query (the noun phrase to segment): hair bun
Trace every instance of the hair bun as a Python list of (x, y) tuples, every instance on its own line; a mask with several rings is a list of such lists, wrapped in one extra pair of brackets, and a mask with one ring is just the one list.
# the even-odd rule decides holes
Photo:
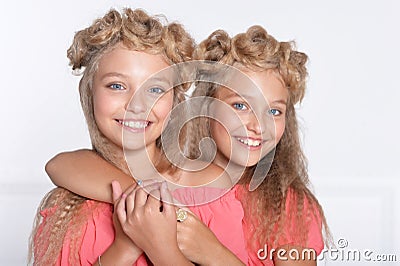
[(231, 47), (231, 39), (225, 31), (221, 30), (216, 30), (206, 39), (199, 44), (195, 51), (194, 55), (194, 59), (201, 60), (219, 61), (223, 60), (230, 51)]
[(261, 62), (268, 58), (269, 61), (268, 64), (273, 65), (278, 65), (280, 60), (272, 60), (279, 49), (279, 42), (267, 33), (267, 31), (261, 26), (256, 25), (251, 27), (244, 33), (239, 34), (234, 37), (232, 41), (232, 54), (235, 60), (241, 62), (245, 65), (260, 65), (256, 62)]
[(195, 42), (191, 36), (187, 33), (182, 25), (178, 23), (171, 23), (166, 27), (163, 39), (165, 43), (169, 43), (172, 45), (165, 45), (165, 52), (168, 57), (175, 63), (184, 62), (192, 59), (192, 55), (195, 47)]
[(119, 37), (119, 34), (115, 34), (120, 31), (122, 24), (122, 17), (116, 10), (111, 10), (101, 18), (96, 20), (91, 26), (76, 33), (72, 44), (67, 52), (67, 56), (69, 59), (73, 70), (79, 69), (82, 67), (86, 66), (91, 57), (101, 46), (110, 41), (110, 39)]
[(163, 26), (161, 22), (154, 17), (149, 16), (144, 10), (138, 9), (133, 10), (128, 7), (125, 11), (126, 18), (124, 21), (124, 25), (123, 29), (125, 34), (132, 39), (139, 39), (151, 44), (156, 44), (160, 42), (162, 38)]

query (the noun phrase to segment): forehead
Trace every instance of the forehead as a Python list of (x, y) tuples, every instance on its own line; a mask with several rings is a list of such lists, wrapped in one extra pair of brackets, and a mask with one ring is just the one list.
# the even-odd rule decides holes
[(125, 46), (121, 44), (117, 44), (117, 45), (103, 55), (101, 57), (98, 63), (97, 72), (99, 74), (110, 72), (118, 72), (126, 74), (132, 74), (133, 71), (136, 75), (141, 74), (156, 73), (163, 69), (168, 67), (169, 65), (161, 54), (151, 54), (144, 51), (137, 51), (130, 49)]
[[(248, 80), (236, 79), (235, 82), (232, 82), (232, 88), (220, 87), (216, 92), (216, 96), (221, 99), (238, 96), (247, 99), (256, 98), (262, 97), (269, 102), (277, 101), (281, 101), (286, 102), (288, 98), (289, 93), (280, 75), (274, 70), (254, 71), (246, 69), (240, 69), (251, 81), (251, 83), (248, 82)], [(241, 91), (238, 93), (236, 92)]]

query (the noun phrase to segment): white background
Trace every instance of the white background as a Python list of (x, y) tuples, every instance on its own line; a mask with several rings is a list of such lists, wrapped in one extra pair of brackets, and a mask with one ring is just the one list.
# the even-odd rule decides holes
[[(335, 239), (344, 238), (348, 241), (348, 249), (370, 250), (377, 254), (396, 254), (400, 262), (400, 172), (399, 168), (400, 134), (398, 103), (400, 97), (398, 77), (400, 57), (399, 2), (394, 0), (368, 1), (337, 0), (333, 1), (253, 1), (249, 0), (240, 2), (207, 0), (197, 1), (71, 1), (10, 1), (2, 3), (0, 21), (1, 32), (0, 53), (1, 96), (0, 203), (0, 265), (26, 265), (27, 244), (35, 210), (41, 198), (53, 186), (44, 172), (45, 162), (58, 152), (90, 146), (85, 122), (80, 108), (77, 86), (78, 78), (71, 75), (66, 53), (75, 32), (89, 25), (93, 19), (103, 15), (110, 7), (141, 7), (153, 14), (164, 14), (171, 20), (181, 21), (198, 42), (217, 28), (225, 29), (231, 34), (244, 31), (253, 24), (260, 24), (279, 40), (295, 40), (299, 49), (310, 56), (308, 90), (304, 101), (300, 108), (305, 151), (309, 159), (310, 174), (316, 194), (324, 208)], [(350, 262), (327, 259), (320, 265), (395, 265), (385, 262)]]

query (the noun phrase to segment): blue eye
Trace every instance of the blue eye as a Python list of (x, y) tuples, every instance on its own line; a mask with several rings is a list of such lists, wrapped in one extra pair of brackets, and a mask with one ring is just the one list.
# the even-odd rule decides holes
[(161, 94), (165, 92), (165, 90), (161, 88), (157, 87), (153, 87), (148, 90), (150, 93)]
[(122, 86), (124, 85), (118, 84), (111, 84), (109, 87), (114, 90), (121, 90), (126, 89)]
[(282, 112), (277, 109), (271, 109), (268, 111), (268, 115), (269, 114), (273, 116), (279, 116), (281, 113)]
[(233, 108), (239, 110), (244, 111), (242, 110), (246, 110), (248, 109), (246, 105), (242, 103), (236, 103), (232, 104)]

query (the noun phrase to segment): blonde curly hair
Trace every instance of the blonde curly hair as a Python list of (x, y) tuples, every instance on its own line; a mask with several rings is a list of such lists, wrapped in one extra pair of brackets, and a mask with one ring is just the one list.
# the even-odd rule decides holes
[[(149, 16), (144, 10), (125, 8), (122, 13), (112, 9), (101, 18), (94, 21), (92, 25), (76, 33), (72, 44), (68, 50), (67, 55), (73, 70), (84, 72), (79, 84), (80, 100), (86, 119), (92, 143), (93, 149), (104, 158), (124, 171), (128, 173), (127, 167), (121, 155), (117, 155), (113, 152), (109, 141), (98, 128), (94, 119), (92, 83), (101, 57), (120, 43), (133, 50), (162, 55), (169, 64), (184, 62), (190, 60), (194, 50), (194, 42), (192, 38), (185, 30), (181, 24), (171, 23), (164, 25), (158, 17)], [(87, 199), (61, 188), (55, 188), (46, 195), (39, 206), (30, 240), (29, 262), (33, 260), (33, 265), (53, 265), (58, 259), (66, 237), (70, 238), (70, 256), (68, 260), (71, 265), (79, 265), (79, 249), (82, 238), (82, 229), (89, 215), (105, 203), (95, 202), (89, 210), (83, 211), (88, 208), (82, 208)], [(174, 105), (184, 100), (184, 93), (187, 88), (183, 85), (174, 87)], [(51, 211), (44, 222), (41, 214), (43, 210)], [(156, 142), (160, 148), (160, 137)]]
[[(289, 234), (296, 244), (306, 247), (309, 224), (312, 219), (321, 220), (327, 237), (329, 233), (324, 214), (322, 208), (309, 188), (310, 184), (307, 171), (307, 161), (302, 151), (300, 142), (298, 125), (294, 106), (304, 98), (307, 74), (306, 63), (308, 59), (306, 54), (295, 50), (295, 42), (279, 42), (261, 26), (252, 26), (245, 33), (241, 33), (231, 38), (225, 31), (221, 30), (216, 31), (198, 45), (194, 53), (193, 59), (213, 61), (233, 66), (239, 69), (249, 69), (253, 71), (271, 70), (279, 74), (288, 90), (289, 96), (287, 106), (285, 131), (280, 141), (277, 145), (271, 167), (265, 179), (257, 189), (253, 191), (241, 189), (239, 195), (245, 210), (245, 220), (252, 238), (248, 239), (250, 245), (257, 249), (265, 244), (270, 248), (275, 247), (281, 242), (288, 241), (284, 229), (290, 228)], [(197, 140), (189, 144), (189, 156), (196, 159), (200, 156), (198, 146), (200, 140), (206, 137), (211, 137), (209, 119), (203, 118), (197, 118), (193, 122), (198, 133)], [(192, 96), (203, 96), (216, 97), (216, 92), (220, 86), (216, 84), (199, 83)], [(239, 182), (243, 184), (242, 188), (247, 188), (257, 166), (247, 167)], [(262, 159), (258, 164), (263, 163)], [(309, 205), (309, 209), (304, 205)]]

